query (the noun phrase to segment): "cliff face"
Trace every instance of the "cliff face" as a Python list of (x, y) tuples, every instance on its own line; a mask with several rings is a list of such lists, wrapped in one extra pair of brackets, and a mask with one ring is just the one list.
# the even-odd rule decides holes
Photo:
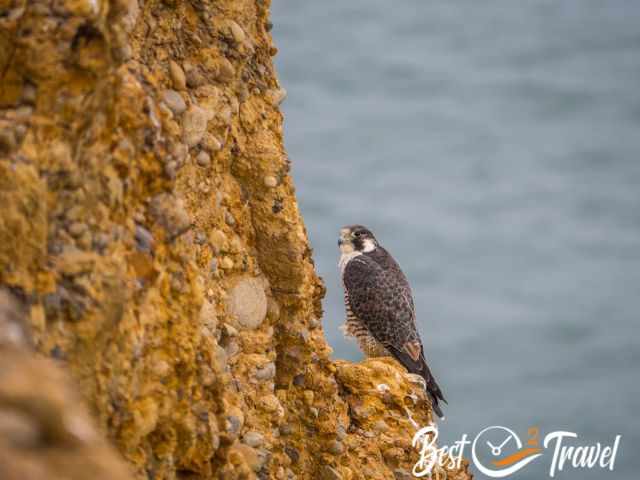
[[(314, 269), (305, 229), (299, 214), (282, 141), (282, 117), (277, 107), (285, 95), (274, 74), (267, 0), (190, 1), (84, 0), (0, 0), (0, 282), (24, 303), (35, 348), (63, 365), (76, 381), (98, 425), (130, 463), (139, 479), (187, 478), (406, 478), (418, 455), (410, 444), (415, 425), (429, 423), (428, 402), (392, 360), (371, 360), (358, 364), (333, 362), (322, 332), (320, 301), (325, 290)], [(448, 471), (449, 478), (467, 478), (465, 471)]]
[(63, 370), (50, 359), (33, 355), (25, 323), (26, 317), (17, 302), (6, 292), (0, 290), (0, 479), (38, 480), (83, 480), (89, 476), (94, 480), (127, 479), (133, 478), (123, 461), (99, 433), (77, 393), (74, 383)]

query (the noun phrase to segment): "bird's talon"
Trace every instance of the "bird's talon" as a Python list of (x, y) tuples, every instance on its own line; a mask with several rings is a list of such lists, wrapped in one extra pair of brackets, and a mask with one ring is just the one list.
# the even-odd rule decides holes
[(407, 373), (406, 376), (408, 380), (412, 383), (421, 385), (424, 390), (426, 390), (426, 382), (423, 377), (417, 374), (409, 373)]

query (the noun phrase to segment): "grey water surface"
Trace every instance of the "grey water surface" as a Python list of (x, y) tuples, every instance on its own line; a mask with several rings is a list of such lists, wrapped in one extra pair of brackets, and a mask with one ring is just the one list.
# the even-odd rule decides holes
[[(569, 430), (580, 435), (571, 445), (612, 443), (616, 434), (623, 435), (613, 471), (563, 469), (554, 478), (638, 479), (640, 468), (640, 110), (640, 1), (323, 0), (272, 0), (273, 35), (280, 52), (275, 60), (281, 82), (289, 94), (284, 103), (286, 148), (292, 160), (298, 198), (312, 242), (317, 269), (326, 282), (324, 328), (336, 358), (361, 359), (361, 353), (337, 330), (344, 318), (342, 291), (337, 268), (337, 232), (343, 224), (362, 223), (370, 227), (399, 261), (413, 286), (420, 330), (431, 366), (449, 401), (446, 421), (439, 423), (443, 444), (495, 424), (512, 428), (526, 442), (527, 427), (538, 425), (542, 436), (553, 430)], [(528, 480), (548, 478), (551, 451), (509, 478)]]

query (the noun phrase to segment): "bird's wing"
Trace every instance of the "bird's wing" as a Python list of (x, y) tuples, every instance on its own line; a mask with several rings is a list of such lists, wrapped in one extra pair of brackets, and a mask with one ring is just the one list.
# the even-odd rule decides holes
[(413, 312), (415, 309), (410, 285), (399, 265), (384, 247), (380, 246), (373, 251), (366, 253), (365, 256), (370, 257), (385, 270), (391, 272), (396, 280), (401, 283), (404, 288), (406, 299), (410, 305)]
[(360, 255), (351, 260), (344, 269), (343, 280), (347, 293), (349, 306), (353, 314), (363, 323), (374, 338), (379, 342), (411, 373), (419, 374), (424, 378), (434, 411), (442, 418), (442, 412), (439, 406), (439, 400), (446, 401), (426, 362), (422, 344), (415, 325), (415, 314), (411, 292), (408, 283), (398, 268), (385, 269), (379, 262), (365, 255)]
[(373, 337), (383, 345), (392, 347), (396, 350), (404, 351), (417, 362), (421, 352), (421, 343), (415, 325), (415, 314), (411, 297), (411, 293), (403, 281), (399, 280), (396, 272), (384, 269), (375, 261), (365, 255), (360, 255), (351, 260), (347, 265), (344, 271), (343, 279), (352, 312), (367, 328)]

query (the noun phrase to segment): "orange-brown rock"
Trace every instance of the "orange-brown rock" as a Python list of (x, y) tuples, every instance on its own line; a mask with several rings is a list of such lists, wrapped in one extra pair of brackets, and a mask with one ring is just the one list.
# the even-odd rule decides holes
[(95, 428), (94, 423), (68, 374), (54, 360), (35, 355), (32, 351), (30, 341), (24, 323), (26, 313), (7, 292), (0, 290), (0, 479), (40, 480), (45, 478), (55, 480), (81, 480), (90, 476), (96, 480), (133, 479), (133, 473), (120, 456)]
[[(57, 0), (0, 0), (0, 284), (18, 293), (27, 306), (30, 329), (36, 350), (61, 362), (75, 380), (100, 430), (118, 448), (138, 478), (313, 478), (356, 479), (395, 478), (410, 470), (418, 455), (410, 446), (414, 425), (429, 421), (428, 403), (393, 361), (370, 360), (360, 364), (333, 361), (319, 321), (324, 287), (315, 272), (305, 228), (299, 213), (282, 138), (282, 116), (277, 107), (286, 95), (273, 70), (268, 0)], [(467, 478), (465, 472), (450, 472), (449, 478)]]

